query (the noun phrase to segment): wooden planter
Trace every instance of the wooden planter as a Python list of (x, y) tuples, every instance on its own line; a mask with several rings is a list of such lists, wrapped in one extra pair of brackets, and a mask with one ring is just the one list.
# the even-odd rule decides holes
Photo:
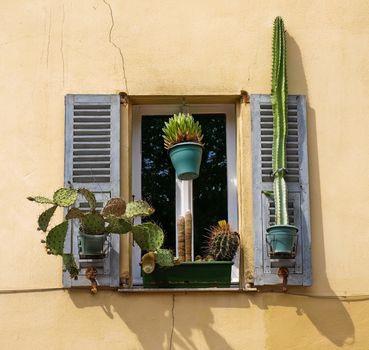
[(229, 288), (231, 281), (231, 270), (233, 263), (232, 261), (211, 261), (209, 262), (184, 262), (178, 265), (171, 267), (156, 267), (153, 273), (149, 274), (142, 273), (144, 288), (208, 288), (212, 287), (225, 288)]

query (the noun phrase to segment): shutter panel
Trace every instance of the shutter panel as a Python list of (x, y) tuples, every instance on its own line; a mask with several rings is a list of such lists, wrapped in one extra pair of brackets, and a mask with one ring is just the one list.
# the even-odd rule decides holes
[(277, 275), (278, 268), (283, 266), (289, 268), (288, 284), (311, 286), (311, 254), (310, 249), (311, 243), (309, 201), (307, 141), (306, 118), (306, 97), (300, 95), (294, 96), (290, 95), (288, 99), (288, 127), (287, 150), (287, 167), (288, 173), (286, 177), (288, 192), (288, 211), (291, 224), (298, 227), (298, 236), (295, 257), (290, 259), (271, 259), (268, 255), (268, 247), (266, 241), (266, 228), (274, 223), (275, 212), (274, 203), (261, 191), (273, 191), (272, 168), (272, 154), (273, 120), (271, 101), (270, 95), (251, 95), (253, 174), (253, 214), (254, 236), (254, 285), (260, 285), (281, 284), (281, 280)]
[[(100, 210), (108, 199), (120, 196), (120, 95), (67, 95), (65, 101), (65, 187), (69, 187), (71, 183), (74, 188), (87, 188), (95, 194), (97, 201), (97, 210)], [(73, 225), (69, 225), (65, 243), (65, 253), (72, 253), (80, 269), (78, 280), (71, 280), (68, 272), (63, 273), (63, 282), (65, 287), (87, 286), (91, 283), (84, 276), (87, 266), (96, 266), (98, 284), (102, 286), (119, 287), (119, 235), (110, 235), (106, 244), (106, 256), (102, 259), (80, 259), (79, 256), (77, 239), (79, 227), (77, 220), (73, 220)], [(86, 201), (79, 196), (80, 201), (76, 204), (82, 210), (88, 210), (89, 206)]]

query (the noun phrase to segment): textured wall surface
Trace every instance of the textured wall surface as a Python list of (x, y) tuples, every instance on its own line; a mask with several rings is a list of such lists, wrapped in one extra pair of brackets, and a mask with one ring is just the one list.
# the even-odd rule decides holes
[[(369, 3), (365, 1), (251, 1), (189, 0), (185, 1), (155, 0), (136, 1), (100, 0), (16, 0), (3, 0), (0, 4), (0, 86), (1, 118), (0, 159), (2, 166), (0, 211), (2, 220), (0, 255), (1, 268), (0, 289), (0, 348), (71, 349), (82, 347), (120, 349), (168, 349), (172, 338), (172, 349), (327, 349), (344, 348), (369, 349), (369, 300), (341, 301), (336, 296), (369, 295), (368, 213), (369, 153), (368, 129), (369, 55)], [(61, 260), (45, 255), (34, 220), (41, 209), (25, 200), (26, 195), (49, 194), (63, 184), (64, 120), (64, 95), (68, 93), (115, 93), (126, 90), (130, 95), (223, 95), (238, 94), (242, 88), (250, 93), (268, 93), (270, 89), (271, 41), (273, 18), (278, 15), (284, 18), (287, 31), (289, 88), (290, 94), (306, 94), (308, 99), (308, 133), (312, 237), (313, 287), (290, 291), (329, 298), (284, 295), (268, 293), (248, 294), (193, 294), (129, 295), (102, 291), (94, 298), (85, 291), (63, 291), (8, 293), (3, 291), (61, 287)]]

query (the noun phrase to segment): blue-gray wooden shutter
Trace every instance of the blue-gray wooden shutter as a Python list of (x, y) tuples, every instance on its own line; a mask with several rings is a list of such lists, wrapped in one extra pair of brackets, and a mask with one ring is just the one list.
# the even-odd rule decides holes
[(254, 285), (263, 285), (280, 284), (281, 280), (277, 275), (278, 268), (283, 266), (289, 268), (288, 284), (311, 286), (311, 242), (310, 223), (307, 144), (306, 109), (306, 97), (301, 95), (290, 95), (288, 99), (288, 128), (287, 151), (287, 162), (288, 172), (286, 178), (289, 197), (289, 213), (290, 223), (298, 227), (298, 236), (295, 259), (271, 259), (268, 255), (268, 247), (266, 241), (266, 228), (274, 222), (274, 203), (261, 191), (273, 191), (273, 184), (271, 176), (272, 168), (272, 153), (273, 119), (270, 95), (251, 95), (252, 136), (253, 188), (253, 215), (254, 237)]
[[(100, 210), (105, 202), (111, 197), (120, 197), (120, 95), (87, 95), (78, 94), (65, 96), (65, 187), (73, 186), (73, 188), (86, 188), (95, 193), (97, 201), (97, 209)], [(63, 275), (63, 282), (65, 287), (86, 286), (90, 284), (84, 275), (87, 266), (93, 266), (97, 268), (97, 281), (100, 286), (119, 287), (119, 235), (110, 235), (106, 244), (107, 253), (105, 259), (79, 259), (77, 240), (78, 230), (78, 223), (76, 219), (69, 227), (65, 242), (65, 253), (72, 253), (81, 269), (77, 280), (72, 280), (66, 271)], [(87, 203), (81, 199), (77, 205), (82, 209), (88, 210)]]

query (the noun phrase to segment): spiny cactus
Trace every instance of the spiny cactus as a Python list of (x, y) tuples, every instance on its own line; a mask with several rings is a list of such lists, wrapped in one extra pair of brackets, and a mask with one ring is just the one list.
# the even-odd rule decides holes
[(37, 196), (33, 197), (31, 196), (26, 198), (31, 201), (35, 201), (36, 203), (43, 204), (54, 204), (53, 200), (47, 198), (42, 196)]
[(55, 192), (53, 198), (54, 203), (59, 206), (63, 207), (67, 207), (72, 205), (76, 202), (78, 193), (77, 190), (73, 189), (63, 188), (61, 188)]
[(151, 251), (155, 251), (161, 247), (164, 241), (164, 234), (161, 228), (157, 225), (150, 222), (145, 223), (133, 226), (132, 231), (134, 239), (142, 250)]
[(239, 235), (237, 232), (231, 230), (229, 224), (224, 220), (218, 222), (218, 225), (214, 226), (210, 228), (210, 234), (208, 244), (208, 254), (216, 260), (227, 261), (231, 261), (234, 257), (237, 251), (239, 244), (240, 240)]
[(272, 70), (272, 84), (271, 95), (273, 115), (273, 145), (272, 149), (273, 191), (275, 206), (275, 221), (277, 225), (288, 225), (287, 195), (287, 189), (284, 177), (285, 177), (287, 167), (286, 152), (286, 146), (288, 130), (288, 96), (287, 79), (286, 56), (286, 42), (284, 24), (281, 17), (276, 17), (274, 21), (273, 36), (273, 44), (272, 49), (273, 53)]
[(95, 210), (96, 208), (96, 198), (94, 194), (90, 191), (84, 188), (80, 188), (77, 190), (79, 194), (83, 195), (84, 197), (88, 203), (91, 210)]
[(69, 273), (71, 278), (76, 279), (77, 279), (79, 271), (78, 267), (72, 254), (63, 254), (63, 263), (65, 267), (65, 268)]
[(186, 211), (184, 219), (185, 219), (185, 260), (188, 261), (192, 261), (192, 215), (190, 211)]
[(155, 259), (157, 264), (164, 267), (169, 267), (174, 265), (173, 260), (173, 256), (171, 251), (167, 249), (158, 249), (155, 253)]
[(60, 224), (52, 228), (49, 232), (46, 237), (46, 249), (48, 254), (57, 255), (63, 255), (64, 243), (68, 227), (68, 223), (69, 222), (65, 221)]
[(149, 274), (153, 272), (155, 268), (155, 256), (154, 252), (149, 252), (144, 255), (143, 256), (141, 262), (142, 270), (147, 274)]
[(102, 210), (101, 214), (105, 217), (109, 215), (120, 216), (124, 214), (126, 210), (126, 202), (121, 198), (111, 198), (106, 204)]
[(181, 262), (185, 261), (185, 220), (183, 216), (180, 216), (177, 221), (178, 243), (178, 257)]
[(128, 218), (132, 218), (136, 216), (148, 216), (154, 213), (155, 210), (146, 202), (142, 200), (137, 200), (139, 201), (134, 201), (127, 203), (126, 210), (124, 215)]
[(39, 216), (38, 221), (39, 229), (43, 231), (44, 232), (46, 232), (50, 221), (57, 207), (56, 205), (51, 207), (45, 211)]
[(104, 217), (100, 214), (96, 212), (92, 212), (84, 215), (81, 220), (81, 226), (80, 228), (83, 233), (92, 235), (101, 234), (105, 233), (105, 222)]
[(130, 220), (124, 217), (118, 217), (110, 216), (106, 218), (106, 220), (109, 224), (107, 228), (106, 227), (106, 232), (110, 233), (114, 233), (123, 234), (130, 232), (132, 229), (132, 224)]
[(72, 219), (82, 219), (84, 216), (85, 215), (80, 209), (73, 207), (67, 212), (66, 217), (67, 220)]

